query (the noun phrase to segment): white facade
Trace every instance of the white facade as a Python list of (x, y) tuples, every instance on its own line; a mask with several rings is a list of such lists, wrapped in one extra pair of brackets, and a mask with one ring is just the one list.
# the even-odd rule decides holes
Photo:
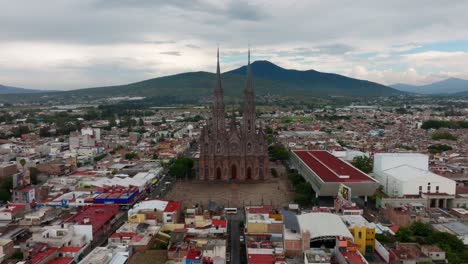
[(429, 158), (427, 155), (416, 153), (378, 153), (374, 155), (374, 163), (373, 170), (375, 173), (400, 166), (401, 165), (409, 165), (413, 167), (425, 170), (428, 170), (429, 162)]
[(384, 186), (384, 190), (390, 197), (402, 197), (406, 195), (419, 195), (423, 193), (435, 193), (454, 195), (456, 188), (456, 182), (452, 180), (433, 173), (428, 170), (428, 156), (423, 154), (403, 153), (384, 153), (374, 155), (374, 172), (378, 181)]

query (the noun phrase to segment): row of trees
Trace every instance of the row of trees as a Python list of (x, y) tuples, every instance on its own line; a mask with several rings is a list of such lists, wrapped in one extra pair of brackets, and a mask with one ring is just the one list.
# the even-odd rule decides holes
[(316, 204), (315, 192), (314, 191), (311, 185), (304, 179), (302, 175), (297, 172), (293, 170), (292, 170), (288, 172), (288, 177), (294, 189), (294, 202), (298, 204), (303, 207), (306, 207), (311, 206)]
[(447, 131), (436, 131), (431, 134), (431, 139), (436, 140), (446, 139), (447, 140), (457, 140), (457, 137), (456, 137), (449, 132)]
[(426, 129), (431, 129), (448, 128), (455, 129), (464, 128), (468, 128), (468, 121), (447, 121), (433, 120), (429, 120), (424, 122), (423, 123), (421, 127), (421, 128)]

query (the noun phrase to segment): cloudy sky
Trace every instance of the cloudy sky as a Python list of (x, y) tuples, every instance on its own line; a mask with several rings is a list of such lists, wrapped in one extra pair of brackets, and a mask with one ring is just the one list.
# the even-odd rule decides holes
[(337, 73), (387, 84), (399, 83), (424, 84), (450, 77), (468, 78), (468, 1), (364, 0), (289, 0), (285, 1), (205, 0), (55, 0), (40, 1), (33, 0), (0, 0), (0, 84), (20, 87), (63, 90), (128, 83), (150, 78), (188, 71), (215, 71), (216, 45), (220, 45), (223, 70), (233, 69), (245, 63), (247, 45), (251, 45), (254, 60), (267, 59), (285, 68), (308, 69)]

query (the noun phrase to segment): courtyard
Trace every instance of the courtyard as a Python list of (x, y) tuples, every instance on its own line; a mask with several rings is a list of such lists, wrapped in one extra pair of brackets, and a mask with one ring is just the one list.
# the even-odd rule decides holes
[(206, 206), (209, 201), (215, 202), (219, 205), (226, 207), (239, 207), (251, 205), (272, 205), (276, 207), (281, 207), (286, 206), (293, 201), (293, 195), (290, 184), (287, 178), (283, 173), (277, 178), (273, 178), (266, 181), (254, 181), (238, 183), (226, 182), (218, 182), (214, 183), (203, 181), (194, 180), (190, 181), (178, 181), (174, 183), (170, 190), (164, 198), (170, 200), (181, 201), (184, 206), (199, 204)]

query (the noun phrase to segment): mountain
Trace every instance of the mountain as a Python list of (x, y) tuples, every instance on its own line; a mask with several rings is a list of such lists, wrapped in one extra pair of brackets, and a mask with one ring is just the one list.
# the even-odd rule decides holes
[[(341, 95), (350, 96), (385, 96), (403, 94), (400, 91), (377, 83), (350, 78), (336, 74), (324, 73), (312, 70), (304, 71), (284, 69), (268, 61), (257, 61), (251, 64), (251, 68), (254, 79), (254, 87), (256, 94), (275, 94), (287, 96)], [(105, 96), (145, 96), (149, 97), (160, 96), (177, 96), (191, 98), (195, 96), (211, 96), (216, 78), (215, 73), (201, 72), (191, 72), (156, 78), (125, 85), (83, 89), (67, 92), (73, 96), (91, 95), (100, 97)], [(227, 96), (240, 96), (245, 83), (246, 65), (222, 74), (223, 88)]]
[[(267, 61), (255, 61), (251, 66), (254, 82), (254, 88), (257, 95), (271, 94), (299, 98), (306, 98), (316, 96), (387, 96), (404, 94), (404, 92), (376, 83), (347, 77), (336, 74), (324, 73), (312, 70), (304, 71), (285, 69)], [(124, 85), (90, 88), (59, 92), (49, 92), (40, 97), (34, 96), (36, 98), (44, 98), (48, 100), (67, 99), (90, 99), (127, 96), (136, 96), (153, 97), (182, 100), (195, 100), (211, 97), (216, 78), (215, 73), (201, 72), (190, 72), (161, 77)], [(246, 65), (237, 69), (222, 73), (222, 80), (225, 96), (240, 99), (245, 81)], [(23, 95), (22, 100), (26, 100)]]
[(7, 86), (6, 86), (0, 84), (0, 94), (18, 94), (29, 93), (33, 93), (42, 92), (41, 90), (37, 90), (22, 88)]
[(392, 85), (390, 86), (401, 91), (413, 93), (424, 94), (453, 94), (468, 91), (468, 80), (466, 80), (455, 78), (451, 78), (444, 80), (425, 85), (417, 86), (415, 85), (399, 84)]

